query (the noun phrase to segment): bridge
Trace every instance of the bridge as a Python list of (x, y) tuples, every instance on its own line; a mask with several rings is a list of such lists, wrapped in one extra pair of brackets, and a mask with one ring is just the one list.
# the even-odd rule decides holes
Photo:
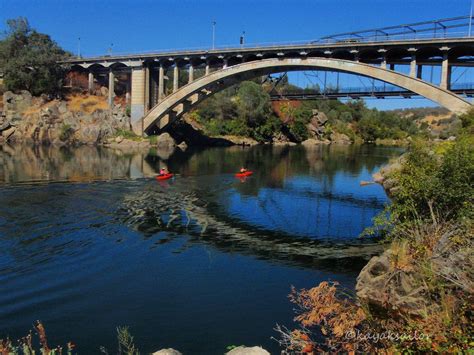
[[(241, 81), (282, 72), (312, 70), (330, 71), (353, 74), (378, 80), (398, 88), (397, 94), (403, 97), (422, 96), (456, 113), (463, 113), (472, 106), (462, 95), (467, 93), (451, 87), (451, 73), (454, 66), (469, 67), (474, 66), (474, 39), (471, 35), (472, 18), (468, 16), (457, 17), (340, 34), (300, 43), (292, 43), (170, 51), (135, 54), (111, 55), (86, 58), (71, 58), (63, 63), (71, 65), (71, 72), (87, 76), (88, 89), (92, 91), (96, 82), (102, 82), (108, 86), (109, 104), (113, 105), (113, 99), (119, 85), (130, 99), (132, 128), (138, 134), (153, 134), (165, 129), (170, 124), (211, 95)], [(430, 82), (421, 78), (425, 66), (441, 68), (439, 82)], [(401, 65), (410, 67), (408, 75), (398, 70)], [(348, 97), (357, 96), (358, 92), (350, 94), (340, 91)], [(386, 92), (379, 97), (395, 96)], [(370, 93), (359, 92), (363, 96)]]

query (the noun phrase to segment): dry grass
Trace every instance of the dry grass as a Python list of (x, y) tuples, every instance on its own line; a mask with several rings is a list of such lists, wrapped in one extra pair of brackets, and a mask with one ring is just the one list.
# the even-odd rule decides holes
[(107, 98), (103, 96), (98, 96), (86, 95), (88, 96), (80, 95), (72, 95), (67, 98), (68, 109), (73, 112), (78, 112), (82, 111), (88, 114), (92, 113), (97, 110), (107, 110), (108, 108)]

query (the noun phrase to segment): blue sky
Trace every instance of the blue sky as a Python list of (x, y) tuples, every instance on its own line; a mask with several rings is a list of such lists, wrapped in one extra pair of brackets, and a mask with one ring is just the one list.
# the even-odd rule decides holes
[[(0, 0), (0, 29), (5, 29), (5, 19), (21, 16), (27, 17), (33, 27), (42, 32), (50, 34), (62, 47), (74, 53), (78, 51), (78, 38), (81, 38), (81, 53), (85, 56), (106, 53), (111, 46), (114, 53), (140, 52), (167, 49), (210, 47), (212, 35), (211, 21), (216, 21), (216, 45), (238, 45), (239, 37), (245, 30), (247, 43), (266, 43), (308, 40), (334, 33), (463, 15), (469, 14), (471, 0), (402, 0), (392, 1), (370, 0), (220, 0), (30, 0)], [(421, 100), (379, 100), (371, 105), (382, 108), (428, 105), (429, 101)], [(304, 82), (300, 75), (300, 84)], [(292, 80), (297, 80), (293, 74)]]

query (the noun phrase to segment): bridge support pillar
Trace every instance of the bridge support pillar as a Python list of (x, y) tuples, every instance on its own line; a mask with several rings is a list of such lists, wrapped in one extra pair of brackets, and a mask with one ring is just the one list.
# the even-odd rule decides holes
[(114, 86), (115, 76), (112, 70), (112, 68), (109, 72), (108, 89), (108, 104), (109, 108), (112, 108), (113, 106), (115, 94), (114, 90)]
[(160, 63), (159, 71), (158, 86), (158, 102), (160, 102), (163, 100), (164, 96), (164, 68), (162, 64)]
[(173, 80), (173, 93), (177, 91), (179, 87), (179, 68), (177, 62), (174, 67)]
[(190, 64), (188, 74), (188, 83), (191, 83), (194, 79), (194, 68), (192, 64)]
[(145, 110), (145, 68), (142, 66), (138, 67), (133, 67), (131, 75), (131, 123), (133, 128), (136, 134), (142, 134), (143, 130), (142, 128), (137, 128), (136, 123), (144, 116)]
[(205, 75), (209, 75), (210, 71), (210, 65), (209, 61), (206, 61), (205, 71)]
[(416, 77), (417, 70), (416, 67), (416, 55), (414, 54), (412, 54), (410, 64), (410, 71), (409, 76), (412, 77)]
[(94, 74), (90, 71), (89, 70), (88, 77), (88, 88), (89, 94), (92, 94), (94, 87)]
[(228, 59), (225, 58), (223, 61), (223, 69), (226, 69), (228, 66)]
[(451, 74), (451, 68), (449, 65), (448, 54), (446, 51), (443, 56), (442, 66), (441, 71), (441, 78), (440, 87), (443, 89), (449, 90), (450, 88)]
[(395, 69), (395, 64), (391, 63), (389, 66), (390, 70), (394, 71)]
[(144, 69), (145, 73), (144, 94), (144, 109), (145, 113), (147, 113), (150, 107), (150, 70), (149, 66), (145, 66)]
[(382, 69), (387, 69), (387, 62), (385, 58), (383, 58), (383, 59), (380, 66)]

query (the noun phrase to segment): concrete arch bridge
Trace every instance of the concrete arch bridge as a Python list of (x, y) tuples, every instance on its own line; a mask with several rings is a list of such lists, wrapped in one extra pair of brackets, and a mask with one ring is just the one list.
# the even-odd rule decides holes
[(133, 128), (136, 133), (144, 133), (149, 134), (163, 129), (211, 95), (236, 83), (253, 78), (279, 72), (311, 70), (326, 70), (350, 73), (368, 77), (386, 82), (422, 96), (433, 101), (455, 113), (463, 113), (472, 106), (468, 101), (452, 92), (417, 78), (389, 70), (362, 63), (339, 59), (317, 58), (275, 58), (239, 64), (216, 71), (187, 84), (165, 98), (151, 109), (143, 118), (133, 122)]
[[(464, 112), (471, 107), (470, 103), (451, 89), (451, 75), (454, 67), (474, 67), (474, 39), (470, 33), (449, 32), (470, 25), (469, 16), (424, 22), (329, 36), (315, 41), (289, 44), (156, 52), (143, 54), (111, 55), (86, 58), (76, 57), (63, 62), (71, 67), (71, 73), (82, 75), (86, 86), (91, 92), (96, 87), (108, 86), (109, 105), (113, 104), (115, 94), (126, 93), (131, 109), (132, 126), (137, 133), (151, 134), (163, 129), (207, 97), (233, 84), (256, 77), (279, 72), (310, 70), (319, 70), (349, 73), (379, 80), (401, 88), (405, 92), (424, 97), (456, 113)], [(439, 67), (439, 76), (430, 78), (422, 73), (425, 67)], [(408, 73), (398, 70), (402, 66), (408, 67)]]

